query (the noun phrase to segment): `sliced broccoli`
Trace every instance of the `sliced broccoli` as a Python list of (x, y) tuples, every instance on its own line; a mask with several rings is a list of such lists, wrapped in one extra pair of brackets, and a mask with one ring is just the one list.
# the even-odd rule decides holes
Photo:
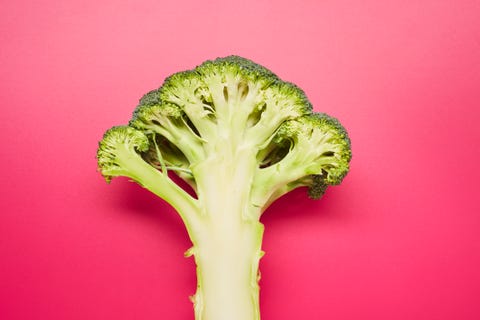
[[(197, 267), (198, 288), (193, 298), (196, 320), (256, 320), (260, 318), (259, 304), (258, 267), (262, 252), (263, 225), (259, 221), (262, 214), (270, 204), (283, 195), (298, 187), (307, 187), (309, 197), (319, 199), (329, 186), (339, 184), (348, 172), (351, 155), (350, 141), (346, 131), (336, 119), (322, 113), (315, 113), (304, 92), (292, 83), (283, 81), (267, 69), (249, 60), (236, 55), (205, 62), (192, 70), (180, 72), (168, 77), (159, 89), (151, 91), (142, 97), (128, 126), (117, 126), (107, 131), (99, 145), (97, 154), (99, 169), (107, 181), (116, 176), (129, 177), (168, 202), (176, 209), (184, 222), (193, 245), (186, 255), (194, 256)], [(172, 180), (172, 173), (185, 180), (195, 191), (194, 197)]]

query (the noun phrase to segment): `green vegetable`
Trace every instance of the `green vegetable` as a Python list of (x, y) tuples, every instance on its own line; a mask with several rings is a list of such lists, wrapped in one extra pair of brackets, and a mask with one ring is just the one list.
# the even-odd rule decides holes
[[(205, 62), (193, 70), (176, 73), (165, 80), (161, 87), (146, 94), (140, 101), (128, 126), (117, 126), (108, 130), (100, 143), (97, 155), (100, 173), (109, 181), (112, 177), (123, 176), (130, 178), (166, 201), (176, 209), (184, 222), (193, 245), (185, 256), (194, 256), (197, 267), (198, 287), (193, 299), (196, 320), (256, 320), (260, 319), (259, 302), (259, 261), (263, 254), (261, 247), (264, 226), (259, 220), (261, 215), (272, 202), (293, 189), (307, 186), (309, 197), (316, 199), (322, 196), (328, 186), (339, 184), (348, 171), (351, 157), (350, 141), (345, 130), (337, 120), (323, 113), (315, 113), (303, 91), (293, 84), (281, 80), (269, 70), (237, 55)], [(171, 180), (172, 172), (187, 182), (195, 192), (193, 196)]]

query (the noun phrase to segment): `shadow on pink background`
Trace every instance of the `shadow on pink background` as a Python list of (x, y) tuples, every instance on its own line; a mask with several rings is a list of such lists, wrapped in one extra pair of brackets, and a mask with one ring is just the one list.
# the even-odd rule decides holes
[(179, 218), (163, 201), (121, 178), (107, 186), (96, 171), (95, 153), (98, 141), (107, 128), (128, 121), (140, 95), (160, 85), (168, 74), (193, 67), (207, 59), (233, 54), (242, 55), (270, 68), (282, 78), (295, 83), (304, 89), (317, 110), (338, 117), (351, 134), (353, 149), (352, 170), (341, 186), (330, 189), (322, 201), (309, 201), (302, 190), (281, 199), (264, 214), (266, 230), (262, 263), (261, 298), (262, 320), (301, 319), (343, 320), (360, 319), (480, 320), (480, 208), (479, 201), (480, 31), (480, 6), (478, 1), (251, 1), (240, 2), (80, 1), (19, 1), (3, 2), (0, 18), (1, 185), (0, 200), (0, 320), (48, 319), (194, 319), (189, 296), (195, 292), (194, 262), (182, 256), (190, 244)]

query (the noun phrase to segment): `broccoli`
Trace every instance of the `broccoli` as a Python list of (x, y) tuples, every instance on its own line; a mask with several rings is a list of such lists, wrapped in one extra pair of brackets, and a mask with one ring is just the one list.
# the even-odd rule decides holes
[[(192, 70), (176, 73), (167, 78), (159, 89), (151, 91), (142, 97), (128, 125), (114, 127), (106, 131), (97, 151), (99, 170), (108, 182), (114, 177), (123, 176), (128, 177), (166, 201), (178, 212), (185, 225), (193, 246), (184, 255), (194, 257), (197, 267), (197, 291), (191, 298), (194, 305), (195, 320), (260, 320), (259, 301), (259, 262), (263, 254), (261, 247), (264, 227), (260, 220), (262, 213), (279, 197), (299, 187), (307, 187), (309, 197), (319, 199), (329, 186), (339, 184), (348, 172), (351, 155), (350, 140), (344, 128), (336, 119), (325, 114), (313, 112), (311, 104), (302, 90), (292, 83), (283, 81), (267, 69), (247, 59), (235, 55), (204, 62)], [(173, 174), (185, 180), (192, 190), (180, 186), (172, 178)]]

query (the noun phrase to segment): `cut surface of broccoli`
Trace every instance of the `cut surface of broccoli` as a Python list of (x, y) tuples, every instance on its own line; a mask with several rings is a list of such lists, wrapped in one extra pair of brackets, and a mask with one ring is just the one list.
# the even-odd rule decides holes
[[(319, 199), (331, 185), (338, 185), (348, 172), (351, 155), (350, 140), (346, 131), (337, 119), (322, 113), (314, 112), (304, 92), (294, 84), (282, 80), (266, 68), (240, 56), (229, 56), (205, 62), (191, 70), (176, 73), (167, 78), (159, 89), (151, 91), (142, 97), (128, 125), (116, 126), (108, 130), (99, 144), (97, 155), (99, 170), (108, 182), (118, 176), (128, 177), (166, 201), (178, 212), (184, 223), (193, 246), (187, 251), (186, 256), (193, 256), (197, 267), (197, 291), (192, 297), (196, 320), (260, 320), (259, 295), (259, 262), (263, 252), (261, 248), (264, 228), (260, 220), (261, 215), (276, 199), (297, 188), (306, 187), (310, 198)], [(186, 191), (171, 178), (173, 173), (190, 185), (195, 194)]]

